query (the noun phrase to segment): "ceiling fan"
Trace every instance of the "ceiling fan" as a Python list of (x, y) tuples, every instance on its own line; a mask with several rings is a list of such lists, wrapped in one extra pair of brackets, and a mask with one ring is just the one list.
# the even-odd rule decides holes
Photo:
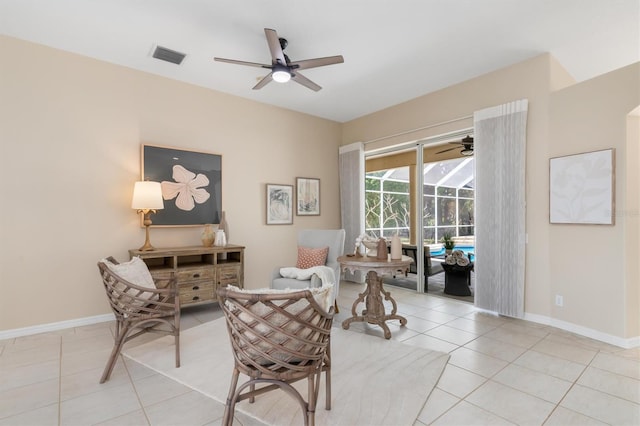
[(312, 90), (317, 91), (321, 90), (321, 87), (298, 72), (298, 70), (307, 69), (345, 62), (341, 55), (303, 60), (291, 62), (283, 50), (288, 46), (288, 41), (283, 38), (279, 38), (275, 30), (266, 28), (264, 29), (272, 59), (272, 64), (264, 64), (214, 57), (215, 61), (270, 69), (271, 73), (262, 78), (253, 88), (253, 90), (260, 89), (270, 82), (273, 81), (285, 83), (292, 80)]
[[(473, 155), (473, 150), (474, 138), (468, 135), (460, 141), (449, 142), (449, 144), (463, 145), (463, 149), (460, 152), (460, 154), (467, 156)], [(435, 153), (438, 154), (450, 151), (455, 149), (458, 147), (452, 147)]]

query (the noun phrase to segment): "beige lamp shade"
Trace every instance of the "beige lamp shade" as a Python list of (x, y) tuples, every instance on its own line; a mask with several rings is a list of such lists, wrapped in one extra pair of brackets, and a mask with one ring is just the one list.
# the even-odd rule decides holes
[(139, 181), (135, 183), (131, 208), (138, 210), (159, 210), (164, 208), (161, 186), (160, 182), (143, 181)]

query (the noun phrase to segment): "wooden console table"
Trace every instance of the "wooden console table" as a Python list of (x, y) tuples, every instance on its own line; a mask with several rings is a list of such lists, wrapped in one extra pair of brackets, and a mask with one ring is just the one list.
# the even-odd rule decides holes
[[(368, 286), (363, 293), (359, 294), (352, 307), (352, 317), (343, 321), (342, 327), (347, 330), (352, 322), (365, 322), (378, 325), (383, 329), (385, 339), (391, 339), (391, 333), (385, 321), (396, 319), (400, 321), (400, 325), (404, 326), (407, 322), (406, 318), (396, 314), (397, 310), (397, 303), (391, 296), (390, 292), (385, 291), (382, 284), (382, 275), (387, 274), (395, 274), (399, 270), (406, 270), (413, 261), (410, 257), (404, 256), (399, 260), (381, 260), (371, 257), (340, 256), (337, 260), (340, 264), (342, 270), (347, 270), (351, 272), (360, 271), (367, 274), (366, 282)], [(386, 300), (391, 301), (393, 307), (390, 314), (386, 315), (382, 297)], [(366, 308), (358, 315), (356, 308), (360, 303), (364, 303)]]
[(179, 291), (180, 305), (184, 306), (203, 303), (209, 303), (217, 301), (217, 287), (232, 285), (242, 288), (244, 284), (244, 246), (228, 244), (224, 246), (217, 246), (207, 247), (199, 246), (156, 249), (152, 251), (129, 250), (130, 257), (139, 256), (147, 265), (153, 278), (167, 278), (173, 273), (177, 278), (177, 283)]

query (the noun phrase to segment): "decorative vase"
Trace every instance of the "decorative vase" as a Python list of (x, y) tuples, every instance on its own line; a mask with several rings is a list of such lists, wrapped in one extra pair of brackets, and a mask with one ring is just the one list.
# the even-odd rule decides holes
[(202, 245), (206, 247), (210, 247), (214, 244), (215, 238), (215, 229), (214, 225), (210, 224), (205, 224), (204, 227), (201, 237)]
[(386, 241), (383, 237), (378, 240), (377, 247), (377, 256), (376, 256), (378, 260), (387, 260), (388, 256), (387, 255), (387, 248)]
[(229, 240), (229, 236), (228, 225), (226, 219), (225, 211), (221, 211), (221, 217), (219, 225), (218, 224), (218, 229), (224, 231), (224, 234), (226, 238), (225, 242)]
[(391, 240), (391, 249), (390, 251), (392, 260), (398, 260), (402, 259), (402, 244), (400, 238), (397, 234), (394, 234)]
[(224, 230), (220, 229), (218, 229), (215, 234), (215, 238), (214, 245), (217, 246), (226, 246), (226, 236)]

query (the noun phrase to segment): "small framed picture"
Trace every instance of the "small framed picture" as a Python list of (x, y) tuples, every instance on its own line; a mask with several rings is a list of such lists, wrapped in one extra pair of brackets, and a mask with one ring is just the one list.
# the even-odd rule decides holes
[(297, 193), (296, 202), (296, 214), (302, 216), (313, 216), (320, 215), (320, 179), (314, 178), (297, 177), (296, 180)]
[(266, 187), (266, 225), (287, 225), (293, 223), (293, 185), (267, 184)]

